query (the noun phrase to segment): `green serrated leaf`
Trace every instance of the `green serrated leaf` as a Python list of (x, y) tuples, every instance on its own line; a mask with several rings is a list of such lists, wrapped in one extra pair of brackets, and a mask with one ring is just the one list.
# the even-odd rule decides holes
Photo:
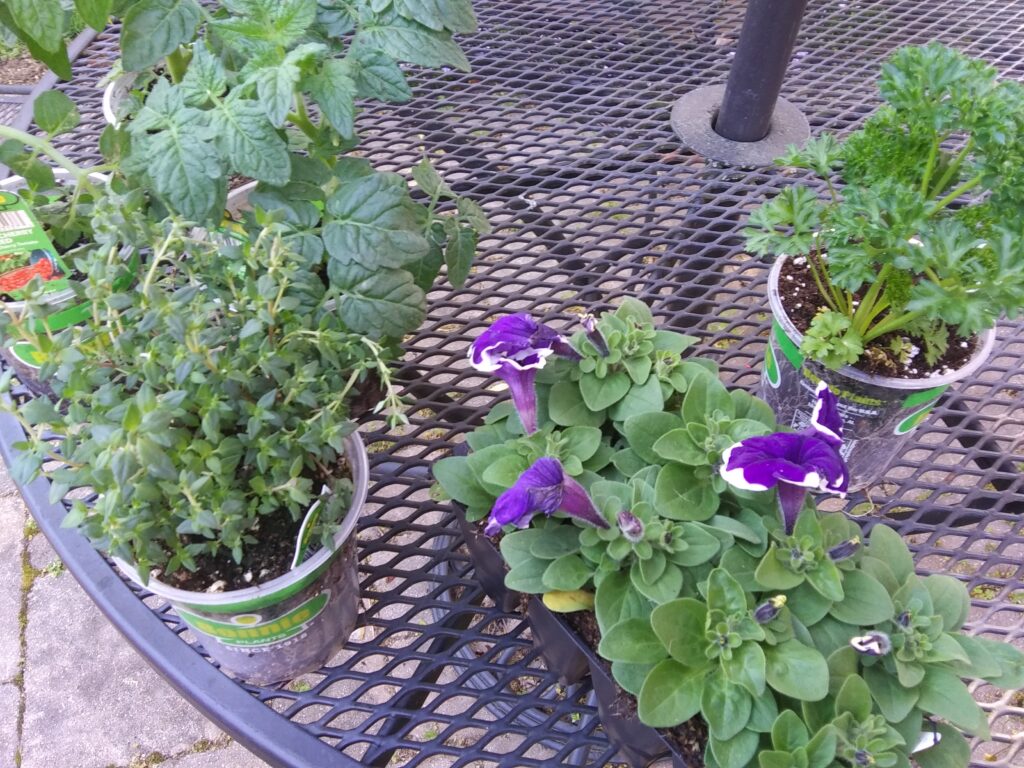
[(457, 33), (473, 33), (477, 27), (476, 20), (470, 0), (394, 0), (394, 6), (400, 15), (417, 22), (431, 29), (439, 31), (448, 30)]
[(90, 27), (97, 31), (102, 32), (108, 24), (113, 5), (113, 0), (75, 0), (75, 9), (84, 22)]
[(359, 98), (373, 98), (392, 103), (402, 103), (408, 101), (412, 95), (403, 72), (392, 58), (382, 51), (362, 46), (354, 46), (350, 55), (354, 64), (353, 73)]
[(403, 270), (393, 269), (369, 270), (353, 265), (339, 265), (338, 260), (331, 259), (328, 264), (328, 274), (334, 287), (339, 290), (337, 309), (339, 317), (351, 331), (378, 337), (399, 338), (422, 323), (426, 313), (425, 294), (414, 282), (411, 274)]
[(264, 109), (258, 101), (242, 98), (235, 90), (224, 100), (217, 103), (211, 113), (211, 128), (217, 144), (226, 157), (232, 169), (239, 174), (273, 185), (284, 185), (289, 181), (291, 166), (287, 145), (266, 117)]
[[(59, 78), (66, 79), (71, 79), (71, 67), (65, 45), (57, 45), (56, 50), (49, 50), (41, 45), (29, 34), (20, 27), (12, 15), (11, 9), (4, 3), (0, 3), (0, 27), (10, 30), (20, 40), (25, 44), (33, 58), (49, 67)], [(25, 2), (33, 2), (33, 0), (25, 0)]]
[(17, 27), (33, 39), (41, 48), (52, 53), (57, 51), (63, 44), (64, 22), (64, 10), (59, 0), (7, 0), (6, 5)]
[(154, 65), (162, 58), (175, 50), (178, 46), (191, 40), (195, 34), (201, 18), (201, 10), (196, 0), (141, 0), (131, 6), (123, 17), (120, 44), (123, 66), (126, 71), (142, 71)]
[(477, 234), (472, 229), (460, 228), (456, 236), (450, 239), (445, 248), (444, 254), (449, 282), (456, 288), (462, 287), (470, 272), (472, 261), (476, 253), (477, 241)]
[(55, 90), (49, 90), (39, 95), (34, 102), (34, 120), (37, 126), (48, 134), (51, 138), (68, 132), (74, 129), (80, 123), (80, 115), (78, 109), (68, 96), (62, 92)]
[(351, 75), (351, 68), (345, 60), (328, 59), (323, 64), (321, 71), (307, 81), (309, 93), (317, 103), (325, 117), (340, 135), (345, 138), (354, 137), (355, 101), (357, 90), (356, 82)]
[(412, 170), (413, 179), (428, 197), (453, 198), (454, 194), (427, 158), (423, 158)]
[(426, 257), (431, 247), (421, 234), (408, 203), (408, 193), (405, 180), (396, 174), (384, 173), (374, 174), (343, 183), (327, 202), (327, 209), (332, 218), (324, 228), (323, 239), (333, 261), (341, 265), (356, 264), (367, 269), (382, 267), (397, 268)]
[(283, 126), (295, 100), (295, 87), (301, 76), (301, 69), (293, 63), (282, 62), (276, 66), (262, 68), (255, 76), (259, 101), (267, 118), (274, 127), (279, 128)]
[(470, 71), (470, 65), (463, 52), (453, 40), (449, 32), (440, 32), (426, 28), (412, 20), (402, 17), (392, 10), (364, 23), (357, 35), (353, 44), (379, 50), (398, 60), (429, 67), (452, 66), (463, 71)]
[(226, 72), (219, 58), (211, 53), (204, 44), (196, 44), (193, 49), (193, 54), (187, 70), (180, 83), (180, 87), (184, 95), (185, 102), (191, 106), (204, 106), (222, 95), (227, 86), (227, 79)]

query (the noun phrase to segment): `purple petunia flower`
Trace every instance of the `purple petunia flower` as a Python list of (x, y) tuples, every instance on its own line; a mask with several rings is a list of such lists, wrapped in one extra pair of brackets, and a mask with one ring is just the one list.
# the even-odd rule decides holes
[(786, 604), (787, 600), (786, 595), (778, 595), (769, 599), (757, 606), (753, 613), (755, 621), (759, 624), (767, 624), (774, 620), (779, 614), (782, 608)]
[(521, 474), (517, 482), (496, 500), (485, 528), (486, 535), (495, 535), (506, 525), (513, 524), (520, 528), (525, 528), (536, 513), (541, 512), (548, 516), (560, 510), (579, 520), (600, 528), (608, 528), (609, 524), (597, 511), (585, 489), (573, 478), (565, 473), (559, 460), (549, 457), (542, 457)]
[(537, 370), (543, 368), (548, 356), (555, 354), (573, 359), (579, 359), (579, 355), (571, 346), (566, 338), (547, 326), (537, 322), (526, 313), (507, 315), (497, 320), (472, 343), (469, 352), (470, 363), (479, 371), (495, 373), (508, 383), (513, 401), (527, 435), (537, 430), (536, 395), (533, 385)]
[(886, 655), (891, 652), (893, 646), (890, 637), (885, 633), (878, 631), (869, 631), (865, 635), (853, 637), (849, 640), (849, 644), (856, 652), (866, 655), (878, 657)]
[(586, 337), (601, 357), (606, 357), (611, 353), (607, 343), (602, 333), (597, 326), (597, 319), (594, 315), (588, 314), (581, 315), (580, 321), (583, 326)]
[(851, 557), (857, 552), (860, 547), (860, 538), (856, 536), (848, 540), (841, 542), (828, 550), (827, 555), (832, 562), (839, 562), (847, 559)]
[(645, 534), (645, 527), (642, 521), (631, 512), (627, 510), (622, 510), (617, 517), (617, 523), (620, 530), (625, 538), (632, 543), (636, 543), (642, 540)]
[(848, 471), (838, 449), (842, 441), (842, 429), (835, 398), (823, 381), (817, 388), (817, 399), (809, 427), (798, 433), (776, 433), (748, 438), (724, 450), (720, 474), (730, 484), (740, 489), (761, 491), (776, 487), (784, 527), (787, 534), (791, 534), (808, 489), (844, 494), (849, 482)]

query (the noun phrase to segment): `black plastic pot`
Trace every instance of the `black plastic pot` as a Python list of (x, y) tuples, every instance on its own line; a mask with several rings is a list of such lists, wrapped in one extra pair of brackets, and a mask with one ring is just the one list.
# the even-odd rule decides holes
[[(548, 712), (529, 708), (524, 709), (502, 698), (492, 698), (484, 706), (499, 720), (510, 722), (514, 726), (531, 730), (545, 727), (564, 737), (578, 729), (578, 725), (559, 720), (552, 725)], [(467, 525), (460, 509), (459, 522), (468, 542), (471, 534), (484, 543), (477, 542), (477, 549), (469, 546), (474, 564), (485, 562), (493, 565), (493, 556), (497, 556), (500, 565), (500, 555), (487, 538), (476, 532), (471, 524)], [(464, 685), (477, 691), (494, 691), (502, 685), (497, 675), (484, 668), (465, 678)], [(506, 613), (511, 613), (519, 602), (521, 595), (503, 587), (503, 575), (497, 582), (502, 588), (507, 604), (495, 600), (496, 605)], [(475, 660), (477, 655), (469, 644), (461, 644), (451, 652), (455, 656), (468, 662)], [(446, 550), (457, 544), (454, 535), (433, 538), (433, 546), (440, 550)], [(449, 572), (448, 562), (440, 558), (430, 572), (442, 577)], [(516, 649), (507, 647), (495, 660), (501, 663), (511, 663)], [(446, 610), (434, 608), (436, 623), (444, 622)], [(559, 751), (563, 745), (555, 736), (549, 746), (554, 751)], [(577, 691), (571, 687), (563, 694), (574, 698)], [(551, 696), (561, 698), (562, 694), (551, 688)], [(595, 704), (593, 692), (587, 702), (592, 706)], [(452, 599), (446, 591), (442, 599)], [(485, 587), (488, 597), (494, 598)]]
[[(694, 768), (658, 731), (644, 724), (636, 716), (627, 718), (616, 712), (617, 686), (606, 669), (605, 664), (561, 617), (546, 607), (541, 599), (531, 595), (527, 602), (527, 615), (533, 631), (534, 642), (549, 669), (558, 674), (561, 681), (570, 685), (590, 676), (602, 725), (611, 743), (633, 768), (645, 768), (658, 758), (671, 757), (673, 768)], [(504, 586), (505, 563), (498, 549), (490, 539), (478, 532), (475, 526), (465, 520), (464, 511), (458, 507), (458, 519), (479, 578), (484, 591), (498, 604), (514, 606), (520, 602), (522, 595)]]
[(778, 257), (769, 276), (768, 296), (773, 315), (773, 323), (762, 371), (760, 396), (771, 406), (779, 423), (798, 429), (807, 427), (816, 398), (815, 391), (819, 381), (825, 381), (838, 399), (838, 409), (843, 421), (843, 445), (841, 450), (850, 472), (849, 491), (860, 490), (880, 478), (909, 439), (910, 434), (927, 416), (931, 409), (950, 385), (973, 374), (990, 355), (996, 332), (991, 329), (979, 336), (975, 353), (966, 365), (948, 374), (921, 379), (908, 379), (870, 375), (849, 365), (833, 371), (814, 360), (805, 358), (799, 351), (803, 336), (785, 313), (778, 284), (785, 257)]

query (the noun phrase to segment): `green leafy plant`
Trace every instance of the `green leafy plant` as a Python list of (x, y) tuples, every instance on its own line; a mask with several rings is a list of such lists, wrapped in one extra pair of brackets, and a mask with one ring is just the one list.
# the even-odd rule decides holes
[[(351, 498), (351, 481), (342, 461), (343, 440), (356, 429), (351, 409), (362, 386), (371, 378), (383, 389), (379, 407), (391, 422), (400, 419), (401, 401), (390, 380), (389, 352), (365, 330), (351, 330), (334, 307), (338, 299), (316, 271), (317, 261), (289, 247), (278, 225), (269, 221), (256, 236), (235, 241), (193, 238), (187, 225), (171, 221), (150, 224), (150, 257), (144, 274), (129, 289), (114, 288), (125, 266), (114, 246), (96, 246), (78, 260), (92, 314), (90, 322), (55, 334), (34, 335), (47, 360), (40, 371), (61, 398), (59, 406), (42, 397), (14, 408), (30, 435), (11, 471), (25, 483), (55, 456), (49, 440), (60, 436), (60, 466), (50, 471), (52, 498), (61, 499), (71, 488), (90, 487), (98, 496), (90, 506), (76, 499), (64, 524), (78, 527), (98, 546), (137, 565), (144, 576), (152, 566), (171, 572), (182, 567), (193, 570), (200, 556), (229, 556), (240, 562), (245, 550), (259, 540), (261, 523), (271, 515), (299, 522), (316, 499), (322, 502), (316, 529), (325, 543)], [(27, 336), (33, 335), (32, 312), (11, 321)]]
[(121, 128), (108, 130), (108, 141), (121, 147), (123, 169), (158, 194), (177, 213), (196, 222), (215, 220), (221, 211), (229, 177), (234, 174), (282, 188), (294, 179), (292, 156), (301, 153), (333, 167), (337, 157), (357, 147), (357, 100), (407, 101), (412, 95), (398, 61), (468, 69), (466, 58), (452, 39), (452, 32), (472, 32), (477, 24), (468, 0), (421, 3), (404, 0), (319, 3), (315, 0), (237, 0), (207, 6), (188, 0), (168, 5), (164, 0), (139, 0), (124, 11), (121, 41), (122, 65), (134, 80), (133, 89), (116, 107)]
[[(486, 520), (485, 533), (503, 532), (499, 550), (508, 567), (506, 587), (541, 596), (554, 612), (592, 610), (602, 637), (595, 651), (609, 663), (618, 686), (636, 697), (640, 720), (655, 727), (673, 727), (699, 715), (709, 726), (705, 763), (716, 768), (844, 768), (863, 765), (947, 768), (964, 765), (969, 748), (960, 731), (985, 736), (988, 723), (960, 677), (981, 678), (1004, 688), (1024, 684), (1024, 655), (1011, 646), (962, 633), (969, 598), (962, 584), (948, 576), (915, 576), (912, 556), (898, 533), (877, 524), (865, 542), (858, 525), (840, 514), (821, 514), (806, 500), (805, 489), (832, 482), (835, 469), (819, 456), (836, 452), (842, 433), (833, 395), (823, 393), (814, 433), (776, 433), (771, 413), (760, 400), (722, 386), (710, 361), (680, 357), (690, 340), (655, 330), (649, 312), (630, 300), (599, 319), (583, 317), (584, 329), (570, 340), (521, 314), (502, 318), (475, 341), (469, 360), (508, 381), (514, 404), (501, 403), (467, 437), (470, 453), (437, 461), (433, 471), (446, 495), (465, 505), (468, 520)], [(622, 372), (628, 381), (615, 402), (593, 399), (594, 387)], [(660, 394), (622, 413), (615, 409), (653, 378)], [(798, 492), (763, 490), (762, 470), (788, 477)]]
[(898, 50), (883, 67), (879, 87), (885, 105), (842, 142), (828, 133), (792, 149), (777, 163), (813, 171), (828, 193), (824, 199), (810, 186), (791, 186), (753, 212), (746, 232), (748, 247), (757, 254), (785, 254), (805, 261), (822, 300), (822, 309), (804, 331), (803, 352), (833, 369), (869, 357), (897, 362), (908, 350), (911, 337), (922, 341), (925, 358), (931, 365), (944, 353), (952, 332), (966, 337), (992, 327), (1001, 314), (1018, 315), (1024, 307), (1024, 255), (1019, 234), (1024, 228), (1024, 118), (1024, 90), (1018, 82), (997, 79), (994, 68), (935, 43)]

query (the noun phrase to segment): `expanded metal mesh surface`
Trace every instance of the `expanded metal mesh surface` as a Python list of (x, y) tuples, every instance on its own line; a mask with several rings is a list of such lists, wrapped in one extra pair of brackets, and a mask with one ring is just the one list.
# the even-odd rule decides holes
[[(429, 463), (445, 455), (504, 393), (465, 364), (465, 348), (495, 317), (525, 310), (557, 326), (572, 327), (573, 316), (633, 295), (649, 303), (662, 323), (701, 336), (701, 352), (717, 359), (730, 383), (756, 388), (768, 325), (764, 263), (744, 253), (740, 231), (749, 209), (796, 177), (775, 169), (741, 170), (713, 165), (679, 147), (668, 122), (672, 101), (694, 87), (725, 81), (745, 7), (737, 0), (683, 4), (675, 0), (477, 0), (481, 31), (463, 40), (474, 72), (415, 72), (415, 101), (401, 107), (370, 105), (361, 117), (364, 153), (380, 167), (406, 172), (426, 151), (457, 190), (483, 204), (494, 225), (465, 289), (434, 289), (428, 321), (406, 346), (412, 425), (394, 434), (367, 423), (375, 481), (361, 527), (363, 625), (331, 665), (286, 688), (249, 687), (250, 693), (360, 765), (509, 767), (607, 764), (613, 757), (587, 701), (587, 686), (562, 691), (535, 658), (525, 624), (482, 603), (448, 506), (431, 500)], [(1003, 324), (993, 356), (971, 381), (946, 397), (883, 482), (845, 503), (851, 513), (897, 525), (916, 550), (921, 570), (954, 574), (971, 588), (973, 632), (1024, 645), (1024, 522), (1024, 419), (1021, 326)], [(874, 84), (880, 61), (900, 45), (937, 39), (989, 60), (1008, 77), (1024, 78), (1024, 1), (988, 0), (967, 4), (953, 0), (822, 0), (810, 3), (783, 93), (805, 111), (814, 132), (855, 128), (877, 105)], [(1022, 694), (980, 686), (974, 693), (993, 716), (993, 738), (974, 747), (975, 765), (1024, 766)], [(91, 44), (76, 65), (76, 80), (66, 88), (79, 106), (86, 124), (66, 145), (80, 157), (93, 157), (101, 120), (98, 82), (115, 52), (110, 32)], [(172, 630), (184, 632), (173, 616), (154, 604)]]

